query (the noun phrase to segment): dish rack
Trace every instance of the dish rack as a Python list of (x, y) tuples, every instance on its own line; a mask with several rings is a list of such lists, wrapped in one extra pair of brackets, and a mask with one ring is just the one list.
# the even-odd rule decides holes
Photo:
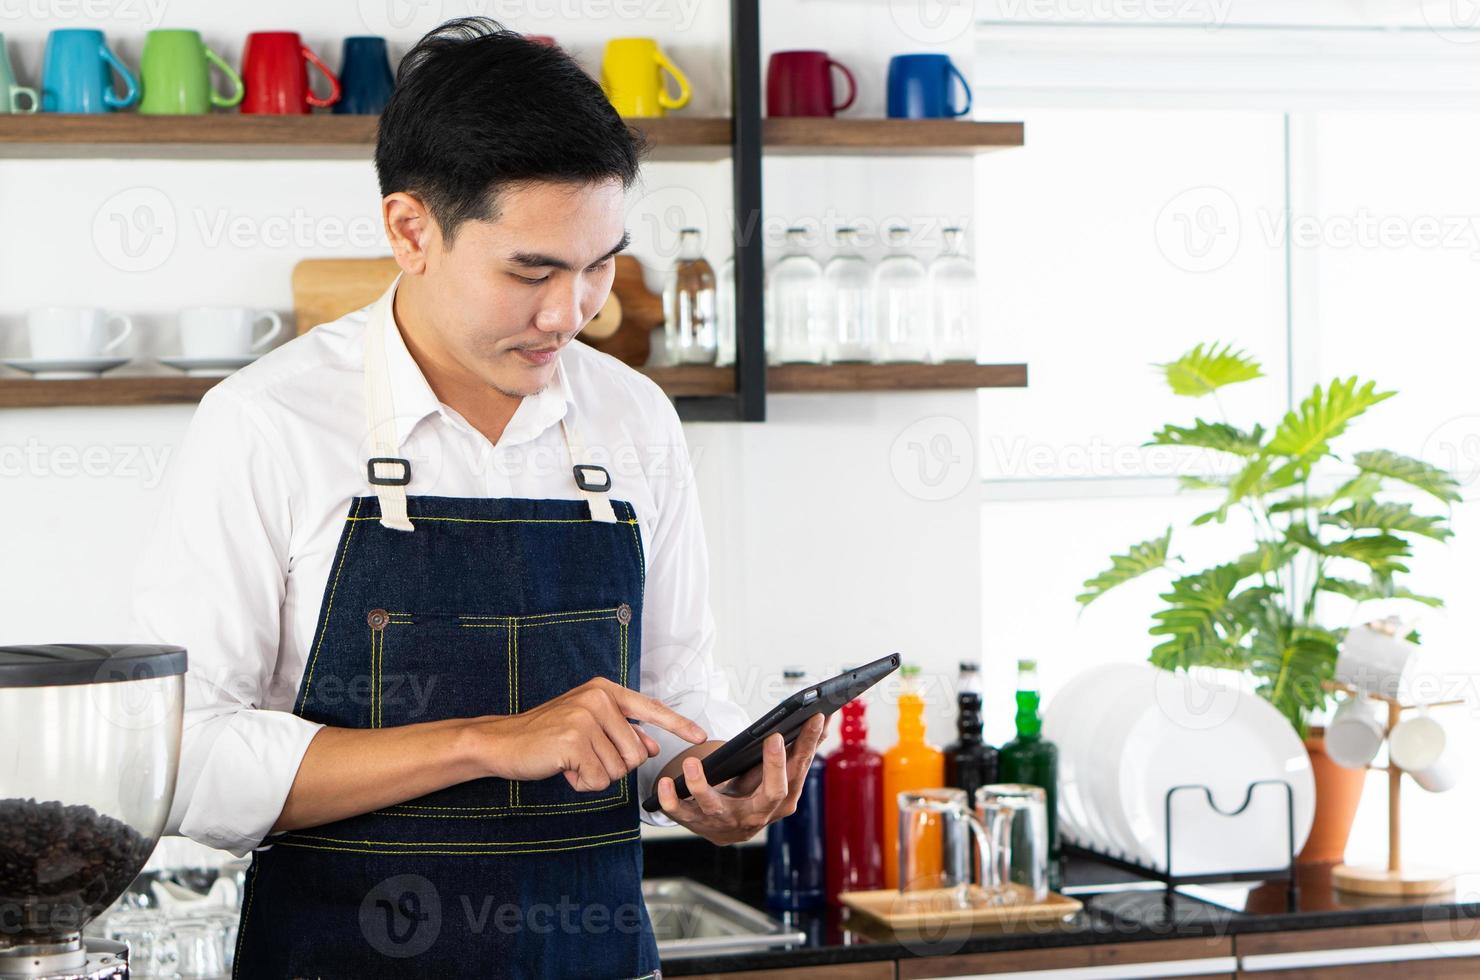
[[(1065, 849), (1071, 852), (1164, 884), (1166, 897), (1170, 899), (1172, 891), (1180, 885), (1207, 884), (1246, 881), (1286, 881), (1289, 906), (1293, 910), (1297, 905), (1298, 883), (1295, 867), (1294, 792), (1288, 780), (1264, 779), (1249, 783), (1242, 803), (1233, 811), (1223, 811), (1214, 801), (1211, 788), (1201, 784), (1172, 786), (1166, 793), (1163, 808), (1166, 830), (1166, 861), (1164, 870), (1131, 859), (1082, 844), (1066, 842)], [(1286, 860), (1282, 867), (1257, 870), (1201, 872), (1178, 874), (1173, 867), (1174, 841), (1173, 799), (1179, 794), (1201, 792), (1211, 814), (1219, 818), (1237, 822), (1248, 810), (1257, 789), (1263, 785), (1283, 788), (1285, 804)], [(1269, 833), (1267, 827), (1229, 825), (1230, 832)]]

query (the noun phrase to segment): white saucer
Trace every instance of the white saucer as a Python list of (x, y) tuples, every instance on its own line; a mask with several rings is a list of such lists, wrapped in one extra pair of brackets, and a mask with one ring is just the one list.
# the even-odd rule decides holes
[(209, 357), (161, 357), (157, 360), (164, 365), (184, 371), (190, 377), (224, 377), (256, 360), (260, 353), (244, 355)]
[(19, 358), (2, 361), (8, 366), (32, 374), (35, 379), (42, 380), (85, 379), (98, 377), (101, 373), (129, 362), (129, 357), (103, 356), (57, 359)]

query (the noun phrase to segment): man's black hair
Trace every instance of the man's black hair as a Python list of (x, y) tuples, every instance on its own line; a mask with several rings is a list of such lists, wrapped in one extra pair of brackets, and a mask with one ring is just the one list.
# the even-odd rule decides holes
[(596, 82), (565, 52), (538, 44), (484, 16), (450, 20), (424, 35), (400, 63), (394, 92), (380, 119), (375, 158), (382, 197), (398, 191), (415, 194), (425, 203), (450, 246), (463, 221), (496, 219), (499, 191), (538, 180), (585, 184), (617, 179), (628, 189), (636, 179), (645, 147), (641, 135), (623, 121)]

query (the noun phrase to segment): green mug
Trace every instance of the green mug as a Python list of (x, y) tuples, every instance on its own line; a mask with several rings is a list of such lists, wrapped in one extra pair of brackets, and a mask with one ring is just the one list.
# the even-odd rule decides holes
[[(148, 32), (143, 48), (140, 71), (143, 94), (138, 109), (140, 114), (207, 114), (213, 106), (225, 108), (236, 106), (242, 100), (244, 91), (241, 77), (219, 56), (205, 45), (197, 31), (178, 29), (157, 29)], [(210, 64), (219, 68), (234, 89), (230, 96), (222, 95), (211, 86)]]
[[(34, 89), (18, 85), (8, 57), (3, 34), (0, 34), (0, 114), (11, 113), (33, 113), (38, 110), (40, 102), (38, 94)], [(22, 97), (29, 99), (29, 106), (23, 109), (20, 104)]]

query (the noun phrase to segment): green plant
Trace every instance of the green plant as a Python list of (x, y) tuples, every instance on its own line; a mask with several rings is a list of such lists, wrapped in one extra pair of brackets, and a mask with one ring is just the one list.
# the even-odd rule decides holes
[[(1198, 418), (1189, 426), (1166, 425), (1146, 444), (1210, 449), (1232, 463), (1231, 476), (1182, 478), (1184, 487), (1222, 492), (1218, 506), (1191, 521), (1193, 526), (1225, 521), (1235, 507), (1248, 511), (1255, 529), (1252, 549), (1220, 564), (1195, 572), (1171, 552), (1172, 529), (1111, 558), (1111, 567), (1086, 581), (1077, 602), (1087, 605), (1111, 589), (1156, 569), (1174, 569), (1179, 573), (1161, 596), (1167, 607), (1154, 614), (1150, 633), (1161, 641), (1151, 651), (1150, 662), (1169, 670), (1205, 666), (1244, 671), (1255, 679), (1258, 691), (1304, 735), (1309, 713), (1325, 705), (1343, 629), (1320, 624), (1317, 608), (1323, 595), (1338, 594), (1358, 603), (1397, 598), (1439, 607), (1441, 599), (1413, 593), (1398, 582), (1409, 570), (1413, 535), (1442, 541), (1452, 536), (1447, 517), (1416, 513), (1411, 504), (1378, 499), (1391, 482), (1407, 484), (1446, 504), (1459, 501), (1458, 483), (1442, 469), (1383, 449), (1338, 456), (1330, 445), (1359, 415), (1393, 395), (1354, 377), (1319, 386), (1270, 431), (1257, 424), (1249, 429)], [(1261, 366), (1241, 350), (1200, 344), (1173, 362), (1158, 365), (1175, 395), (1217, 398), (1219, 388), (1262, 377)], [(1333, 459), (1346, 470), (1333, 485), (1323, 478)], [(1312, 480), (1314, 468), (1324, 461), (1322, 479)], [(1322, 493), (1312, 486), (1316, 481), (1334, 488)]]

